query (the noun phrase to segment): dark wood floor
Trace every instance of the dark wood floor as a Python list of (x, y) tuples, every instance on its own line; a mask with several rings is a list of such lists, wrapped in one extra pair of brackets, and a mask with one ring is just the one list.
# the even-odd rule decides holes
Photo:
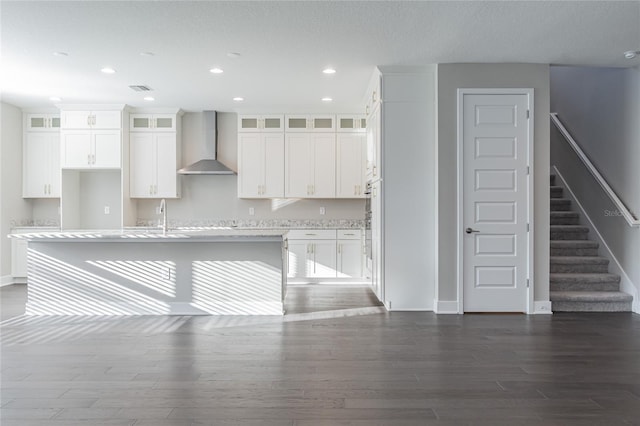
[[(367, 425), (640, 425), (640, 316), (633, 314), (557, 314), (550, 316), (500, 315), (436, 315), (432, 313), (384, 312), (364, 289), (340, 291), (333, 287), (291, 289), (287, 317), (38, 317), (14, 316), (2, 322), (1, 426), (86, 425), (184, 426), (201, 425)], [(0, 290), (4, 305), (9, 298), (19, 301), (18, 290), (7, 287)], [(319, 308), (313, 309), (314, 298)]]

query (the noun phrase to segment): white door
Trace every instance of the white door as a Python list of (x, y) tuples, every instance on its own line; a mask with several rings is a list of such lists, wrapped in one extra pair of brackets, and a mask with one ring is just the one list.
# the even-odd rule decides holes
[(529, 199), (528, 165), (532, 130), (528, 112), (531, 108), (533, 92), (526, 91), (510, 94), (468, 92), (462, 89), (459, 97), (462, 119), (460, 125), (463, 161), (462, 230), (463, 306), (464, 312), (527, 312), (529, 249), (528, 235)]

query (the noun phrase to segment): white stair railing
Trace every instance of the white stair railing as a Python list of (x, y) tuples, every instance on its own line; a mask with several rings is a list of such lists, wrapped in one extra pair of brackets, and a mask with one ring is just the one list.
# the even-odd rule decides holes
[(564, 137), (565, 140), (574, 151), (582, 162), (612, 201), (616, 206), (618, 210), (625, 219), (628, 224), (633, 227), (640, 227), (640, 220), (624, 203), (606, 181), (584, 152), (558, 118), (558, 113), (550, 113), (551, 119), (556, 127)]

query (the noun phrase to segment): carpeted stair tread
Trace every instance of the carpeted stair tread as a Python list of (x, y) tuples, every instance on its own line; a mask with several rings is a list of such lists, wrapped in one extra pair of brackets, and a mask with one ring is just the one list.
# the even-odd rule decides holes
[(550, 248), (597, 248), (600, 246), (597, 242), (589, 240), (554, 240), (550, 241)]
[(599, 254), (598, 249), (600, 245), (596, 242), (588, 240), (550, 240), (550, 256), (598, 256)]
[(620, 276), (614, 274), (604, 273), (550, 273), (550, 291), (619, 291)]
[(578, 225), (580, 216), (578, 213), (571, 211), (552, 211), (550, 217), (550, 225)]
[(599, 256), (550, 256), (550, 264), (600, 264), (609, 265), (609, 259)]
[(559, 186), (551, 186), (550, 189), (550, 195), (552, 199), (561, 199), (563, 195), (563, 188)]
[(585, 226), (577, 225), (550, 225), (550, 240), (587, 240), (588, 238), (589, 228)]
[(554, 198), (550, 199), (550, 210), (553, 211), (571, 211), (571, 201), (570, 199), (558, 198)]
[(608, 271), (609, 259), (598, 256), (550, 256), (550, 273), (607, 273)]

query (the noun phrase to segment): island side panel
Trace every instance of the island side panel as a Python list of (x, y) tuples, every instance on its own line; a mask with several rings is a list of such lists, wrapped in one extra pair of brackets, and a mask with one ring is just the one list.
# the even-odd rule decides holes
[(212, 242), (188, 241), (157, 242), (113, 241), (108, 242), (70, 241), (29, 241), (28, 258), (28, 297), (26, 312), (32, 315), (197, 315), (283, 315), (283, 289), (284, 265), (281, 241), (234, 241)]

